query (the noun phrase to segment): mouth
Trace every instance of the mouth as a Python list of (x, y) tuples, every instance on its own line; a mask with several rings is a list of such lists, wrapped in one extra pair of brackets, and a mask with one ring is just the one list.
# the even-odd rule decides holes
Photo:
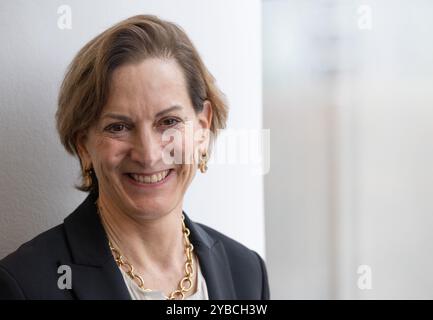
[(141, 185), (158, 185), (164, 183), (172, 174), (174, 170), (173, 169), (170, 169), (162, 171), (149, 175), (133, 173), (127, 173), (126, 176), (128, 176), (132, 181)]

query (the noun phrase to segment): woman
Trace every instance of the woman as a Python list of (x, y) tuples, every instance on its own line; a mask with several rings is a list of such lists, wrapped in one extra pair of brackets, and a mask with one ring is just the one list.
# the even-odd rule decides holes
[(186, 34), (177, 26), (153, 16), (140, 15), (125, 20), (107, 30), (85, 45), (73, 60), (62, 84), (56, 118), (60, 139), (66, 150), (80, 160), (83, 181), (78, 189), (90, 193), (84, 202), (58, 226), (36, 237), (0, 262), (0, 298), (7, 299), (269, 299), (269, 292), (266, 269), (263, 261), (257, 254), (237, 242), (206, 226), (192, 222), (182, 210), (184, 195), (198, 168), (202, 173), (206, 172), (210, 149), (218, 129), (225, 128), (227, 108), (215, 83)]

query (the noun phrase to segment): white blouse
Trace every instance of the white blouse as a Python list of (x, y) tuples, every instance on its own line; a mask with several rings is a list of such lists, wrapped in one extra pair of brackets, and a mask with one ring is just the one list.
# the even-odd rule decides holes
[[(151, 291), (146, 291), (140, 288), (123, 270), (119, 267), (132, 300), (163, 300), (168, 299), (163, 292), (155, 290)], [(196, 292), (189, 296), (184, 299), (188, 300), (209, 300), (206, 282), (200, 268), (200, 264), (198, 263), (198, 259), (196, 259), (198, 276), (197, 277), (197, 288)]]

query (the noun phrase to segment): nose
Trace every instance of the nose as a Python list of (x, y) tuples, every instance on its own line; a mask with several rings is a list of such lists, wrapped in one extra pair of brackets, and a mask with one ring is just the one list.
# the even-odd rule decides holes
[(132, 146), (130, 156), (132, 161), (139, 163), (142, 167), (147, 168), (155, 168), (157, 164), (161, 158), (162, 147), (161, 146), (161, 139), (159, 135), (149, 129), (150, 130), (143, 130), (136, 135), (132, 142)]

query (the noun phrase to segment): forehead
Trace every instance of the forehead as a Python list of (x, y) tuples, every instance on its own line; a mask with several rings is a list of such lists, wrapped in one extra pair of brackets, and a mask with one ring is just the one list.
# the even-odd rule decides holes
[(176, 61), (172, 59), (149, 58), (138, 63), (123, 65), (115, 69), (112, 75), (108, 100), (105, 110), (122, 109), (132, 109), (131, 111), (138, 109), (143, 111), (164, 108), (171, 105), (189, 105), (190, 101), (184, 76), (182, 70)]

